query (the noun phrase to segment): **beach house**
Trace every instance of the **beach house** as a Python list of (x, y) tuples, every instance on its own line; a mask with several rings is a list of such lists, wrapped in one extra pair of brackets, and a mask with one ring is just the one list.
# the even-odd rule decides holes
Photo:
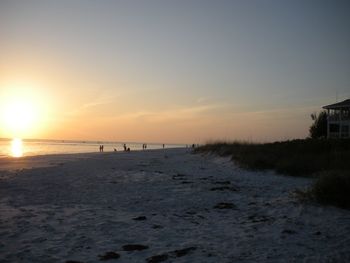
[(327, 110), (327, 138), (350, 138), (350, 99), (349, 99), (333, 104), (325, 106), (322, 108)]

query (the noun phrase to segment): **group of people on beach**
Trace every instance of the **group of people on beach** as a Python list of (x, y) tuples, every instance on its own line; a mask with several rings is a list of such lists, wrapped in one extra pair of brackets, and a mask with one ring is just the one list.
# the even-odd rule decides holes
[(129, 152), (130, 152), (130, 148), (125, 145), (127, 144), (125, 144), (123, 145), (124, 151)]
[[(124, 151), (130, 152), (130, 148), (126, 146), (126, 144), (123, 145)], [(99, 152), (104, 152), (104, 145), (100, 145), (99, 148)], [(117, 152), (117, 150), (118, 149), (114, 148), (114, 152)]]
[(104, 145), (100, 145), (99, 148), (99, 152), (103, 152), (104, 150)]
[[(124, 151), (126, 152), (130, 152), (130, 149), (124, 142), (123, 147)], [(99, 148), (99, 152), (104, 152), (104, 145), (100, 145)], [(142, 146), (142, 149), (145, 150), (147, 149), (147, 145), (145, 142)], [(114, 152), (117, 152), (117, 150), (118, 149), (114, 148)], [(162, 145), (163, 149), (165, 148), (165, 144)], [(194, 148), (194, 144), (192, 147)]]

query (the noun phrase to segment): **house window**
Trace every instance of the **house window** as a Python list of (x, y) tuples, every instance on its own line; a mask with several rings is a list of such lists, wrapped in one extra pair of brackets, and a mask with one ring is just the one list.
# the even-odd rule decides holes
[(329, 132), (328, 137), (331, 138), (339, 138), (340, 136), (340, 125), (338, 124), (330, 124), (329, 127)]
[(342, 125), (341, 130), (341, 136), (342, 138), (346, 138), (349, 137), (349, 126), (347, 125)]
[(330, 124), (329, 128), (331, 133), (339, 133), (339, 124)]
[(342, 113), (342, 120), (349, 120), (350, 118), (349, 110), (344, 110)]

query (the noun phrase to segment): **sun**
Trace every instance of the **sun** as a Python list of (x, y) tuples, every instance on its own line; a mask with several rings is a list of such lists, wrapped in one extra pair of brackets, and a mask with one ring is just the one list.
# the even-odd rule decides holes
[(36, 115), (35, 105), (30, 101), (22, 99), (15, 99), (12, 101), (10, 101), (5, 105), (3, 113), (4, 124), (7, 129), (14, 132), (24, 132), (29, 129), (35, 124), (36, 119)]
[(13, 138), (18, 137), (20, 138), (29, 137), (34, 134), (40, 124), (41, 111), (40, 102), (36, 96), (31, 92), (27, 92), (11, 89), (6, 95), (1, 98), (0, 111), (0, 121), (1, 135), (0, 137), (4, 136)]

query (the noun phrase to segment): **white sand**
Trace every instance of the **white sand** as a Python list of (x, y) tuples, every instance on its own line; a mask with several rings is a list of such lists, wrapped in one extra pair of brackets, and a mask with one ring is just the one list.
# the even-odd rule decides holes
[[(0, 170), (12, 170), (0, 172), (0, 262), (64, 262), (71, 260), (82, 262), (100, 262), (99, 256), (109, 252), (119, 253), (120, 257), (106, 262), (147, 262), (146, 259), (156, 255), (168, 255), (168, 262), (350, 262), (350, 211), (297, 201), (293, 193), (296, 188), (303, 189), (312, 182), (308, 179), (275, 175), (270, 172), (251, 172), (240, 169), (228, 160), (212, 156), (193, 155), (185, 149), (172, 149), (141, 152), (46, 156), (32, 157), (18, 160), (4, 159), (0, 160)], [(123, 245), (138, 244), (149, 246), (146, 250), (129, 252), (123, 250)], [(218, 209), (214, 208), (220, 201), (236, 205), (231, 209)], [(133, 220), (140, 216), (145, 216), (147, 220)], [(186, 248), (194, 248), (183, 251), (174, 251)], [(32, 169), (17, 169), (36, 167)], [(37, 167), (55, 165), (50, 167)]]

